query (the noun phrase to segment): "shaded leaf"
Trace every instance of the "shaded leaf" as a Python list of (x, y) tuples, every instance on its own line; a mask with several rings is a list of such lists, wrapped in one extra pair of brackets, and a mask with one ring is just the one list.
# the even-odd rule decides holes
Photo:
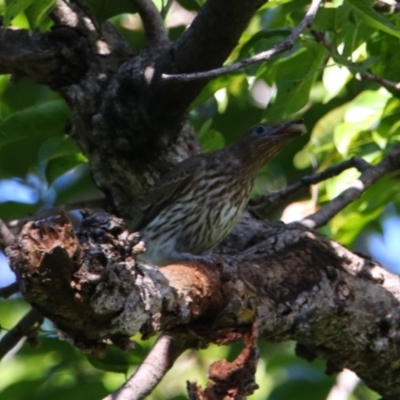
[(136, 11), (132, 1), (128, 0), (112, 0), (114, 1), (106, 0), (84, 0), (93, 16), (100, 22), (104, 21), (110, 18), (120, 14), (127, 13), (135, 13)]
[(318, 75), (322, 63), (326, 56), (326, 51), (322, 46), (311, 45), (303, 48), (286, 58), (275, 62), (274, 67), (276, 74), (276, 84), (278, 89), (277, 96), (273, 104), (268, 107), (264, 116), (270, 120), (277, 120), (286, 118), (292, 114), (297, 112), (307, 104), (312, 85)]
[(87, 356), (88, 361), (96, 368), (105, 371), (114, 372), (126, 374), (130, 366), (126, 353), (119, 349), (115, 346), (107, 346), (107, 351), (105, 356), (101, 358), (90, 355)]
[(28, 20), (31, 30), (36, 29), (44, 18), (49, 12), (54, 4), (55, 4), (57, 0), (36, 0), (25, 9), (25, 14)]
[(73, 154), (54, 158), (49, 161), (46, 167), (46, 178), (48, 183), (51, 184), (60, 176), (78, 165), (83, 163), (87, 161), (86, 157), (85, 157), (80, 153)]
[(15, 141), (22, 140), (29, 140), (32, 136), (44, 134), (48, 136), (63, 133), (65, 124), (70, 112), (66, 104), (63, 100), (55, 100), (42, 103), (25, 109), (15, 113), (0, 123), (0, 147), (5, 144)]

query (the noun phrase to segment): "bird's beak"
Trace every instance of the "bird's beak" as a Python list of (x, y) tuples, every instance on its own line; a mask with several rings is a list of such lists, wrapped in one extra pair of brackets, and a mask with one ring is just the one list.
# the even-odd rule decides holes
[(294, 137), (299, 136), (307, 132), (307, 128), (303, 122), (304, 121), (300, 119), (298, 120), (290, 121), (282, 124), (276, 127), (276, 130), (274, 131), (272, 135), (274, 136), (285, 137)]

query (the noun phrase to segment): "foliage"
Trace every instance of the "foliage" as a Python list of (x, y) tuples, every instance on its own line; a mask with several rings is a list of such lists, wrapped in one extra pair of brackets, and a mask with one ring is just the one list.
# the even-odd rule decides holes
[[(372, 0), (334, 0), (325, 2), (310, 30), (306, 32), (290, 51), (274, 56), (271, 60), (213, 80), (205, 87), (191, 107), (190, 118), (206, 151), (212, 150), (232, 141), (243, 130), (260, 120), (282, 120), (302, 117), (309, 129), (308, 135), (292, 144), (261, 173), (254, 192), (258, 194), (279, 190), (313, 171), (320, 170), (354, 156), (359, 156), (372, 163), (379, 162), (400, 138), (400, 92), (377, 82), (362, 79), (363, 73), (368, 72), (394, 82), (400, 82), (400, 57), (394, 49), (400, 44), (400, 13), (375, 11)], [(0, 217), (5, 220), (17, 218), (56, 202), (66, 202), (86, 196), (94, 190), (84, 164), (87, 160), (67, 134), (68, 107), (58, 96), (47, 88), (24, 78), (15, 84), (8, 76), (0, 76), (0, 180), (18, 180), (36, 192), (40, 201), (24, 204), (9, 199), (0, 200)], [(42, 332), (39, 347), (33, 349), (26, 342), (20, 351), (2, 364), (0, 391), (2, 400), (33, 398), (100, 398), (121, 384), (126, 373), (130, 373), (152, 344), (138, 340), (138, 350), (123, 354), (113, 350), (104, 360), (86, 358), (64, 342), (55, 339), (56, 334), (49, 325), (46, 332)], [(275, 345), (263, 343), (261, 349), (262, 359), (258, 373), (259, 390), (255, 392), (253, 399), (325, 399), (335, 380), (325, 376), (319, 363), (308, 364), (295, 357), (291, 344)], [(351, 247), (366, 230), (379, 231), (378, 219), (390, 202), (394, 210), (400, 210), (400, 183), (396, 175), (383, 179), (357, 201), (333, 218), (324, 230), (334, 239)], [(281, 42), (300, 23), (309, 0), (272, 0), (258, 11), (227, 62), (231, 63), (269, 48)], [(184, 397), (184, 378), (191, 379), (204, 376), (205, 366), (213, 360), (225, 357), (232, 358), (238, 347), (213, 347), (203, 351), (184, 355), (153, 395), (154, 399), (168, 398), (175, 399)], [(143, 30), (132, 22), (133, 8), (128, 0), (86, 0), (87, 11), (100, 21), (110, 18), (135, 49), (143, 43)], [(51, 22), (47, 14), (55, 1), (7, 0), (2, 8), (4, 24), (27, 29), (50, 30)], [(333, 198), (357, 179), (358, 173), (352, 169), (317, 186), (317, 196), (309, 194), (295, 200), (309, 203), (316, 207)], [(22, 315), (25, 307), (18, 298), (0, 302), (0, 321), (3, 329), (12, 327)], [(350, 399), (371, 400), (378, 397), (360, 385)], [(192, 0), (180, 0), (179, 4), (191, 12), (196, 12), (204, 2)], [(184, 28), (170, 27), (171, 38)]]

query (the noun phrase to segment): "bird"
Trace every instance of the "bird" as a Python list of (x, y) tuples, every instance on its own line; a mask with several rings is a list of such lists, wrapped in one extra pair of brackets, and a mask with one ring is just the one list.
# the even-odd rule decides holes
[(250, 128), (236, 141), (221, 149), (191, 157), (183, 161), (160, 179), (148, 193), (144, 195), (143, 202), (147, 205), (140, 219), (132, 228), (140, 234), (146, 250), (138, 256), (138, 260), (160, 266), (178, 262), (198, 260), (211, 265), (216, 260), (208, 254), (214, 248), (231, 232), (244, 211), (259, 170), (276, 155), (294, 138), (306, 132), (306, 127), (301, 119), (282, 123), (260, 123)]

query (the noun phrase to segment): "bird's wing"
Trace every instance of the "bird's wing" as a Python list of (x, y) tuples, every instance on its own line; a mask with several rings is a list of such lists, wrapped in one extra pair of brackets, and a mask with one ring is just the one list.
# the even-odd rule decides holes
[(144, 195), (142, 204), (147, 205), (140, 220), (134, 223), (134, 231), (140, 231), (145, 227), (161, 212), (170, 204), (171, 204), (176, 200), (180, 193), (186, 186), (196, 175), (203, 165), (204, 160), (200, 157), (192, 157), (185, 160), (167, 174), (151, 189)]

